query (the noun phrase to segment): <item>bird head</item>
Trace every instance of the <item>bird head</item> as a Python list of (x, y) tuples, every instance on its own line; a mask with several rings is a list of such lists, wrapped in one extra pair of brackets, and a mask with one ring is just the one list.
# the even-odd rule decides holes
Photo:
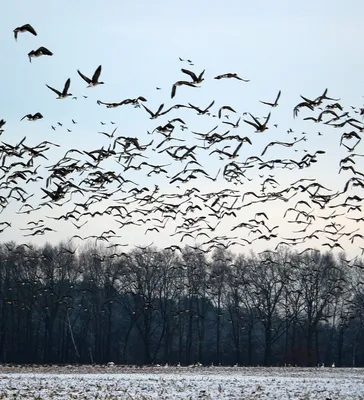
[(29, 60), (31, 63), (31, 58), (33, 57), (35, 53), (34, 50), (28, 53)]

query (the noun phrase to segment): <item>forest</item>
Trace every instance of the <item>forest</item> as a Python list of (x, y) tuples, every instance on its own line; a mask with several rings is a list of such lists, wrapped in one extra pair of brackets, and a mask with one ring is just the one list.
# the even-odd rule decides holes
[(218, 247), (209, 255), (197, 247), (186, 246), (181, 252), (149, 246), (122, 252), (117, 245), (108, 246), (86, 242), (82, 249), (73, 249), (66, 244), (35, 246), (9, 242), (0, 244), (0, 362), (26, 364), (100, 364), (110, 362), (129, 365), (172, 364), (190, 365), (196, 363), (207, 365), (293, 365), (306, 366), (327, 365), (364, 367), (364, 265), (361, 260), (350, 265), (343, 254), (335, 256), (330, 252), (308, 249), (300, 253), (287, 247), (278, 250), (235, 254), (223, 247)]

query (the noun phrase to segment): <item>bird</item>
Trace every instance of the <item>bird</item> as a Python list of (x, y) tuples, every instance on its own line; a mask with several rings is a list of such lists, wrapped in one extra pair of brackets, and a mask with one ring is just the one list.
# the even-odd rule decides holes
[(231, 107), (229, 106), (223, 106), (219, 109), (218, 114), (218, 118), (221, 119), (222, 111), (224, 110), (228, 110), (235, 113), (237, 112)]
[(21, 120), (21, 121), (26, 118), (30, 121), (35, 121), (43, 118), (43, 115), (39, 112), (35, 113), (34, 115), (30, 114), (25, 115)]
[(200, 83), (204, 80), (203, 76), (205, 72), (205, 70), (202, 71), (198, 76), (193, 72), (189, 70), (185, 69), (181, 69), (182, 72), (189, 75), (192, 78), (193, 82), (191, 83)]
[(240, 124), (241, 117), (239, 117), (237, 121), (234, 123), (227, 121), (223, 121), (222, 123), (229, 125), (230, 125), (234, 128), (238, 128), (239, 126), (239, 122)]
[(174, 98), (176, 93), (177, 86), (181, 86), (184, 85), (193, 87), (197, 87), (192, 83), (187, 81), (177, 81), (177, 82), (173, 84), (171, 92), (171, 98)]
[(275, 103), (272, 103), (261, 101), (260, 102), (266, 105), (268, 105), (272, 107), (277, 107), (278, 105), (278, 101), (280, 97), (281, 93), (281, 90), (279, 90), (278, 94), (274, 102)]
[(215, 79), (219, 80), (225, 78), (234, 78), (238, 80), (240, 80), (246, 82), (250, 82), (250, 80), (248, 80), (241, 78), (236, 74), (238, 73), (224, 73), (226, 74), (219, 75), (214, 78)]
[(93, 74), (92, 79), (89, 78), (83, 74), (78, 70), (77, 71), (81, 78), (85, 80), (88, 84), (88, 88), (94, 87), (105, 83), (103, 82), (99, 82), (98, 80), (100, 76), (101, 72), (102, 66), (100, 65)]
[(53, 54), (51, 51), (46, 48), (42, 46), (37, 49), (38, 50), (33, 50), (28, 53), (29, 60), (31, 63), (31, 59), (34, 57), (39, 57), (43, 55), (52, 56)]
[(53, 88), (46, 84), (47, 87), (58, 95), (57, 99), (63, 99), (67, 97), (72, 96), (72, 94), (68, 92), (70, 86), (70, 82), (71, 82), (70, 78), (68, 78), (65, 84), (62, 92), (58, 91), (58, 90)]
[(262, 132), (268, 129), (267, 124), (270, 118), (271, 114), (272, 113), (269, 113), (265, 120), (264, 124), (261, 124), (256, 117), (249, 113), (249, 114), (253, 119), (255, 122), (255, 123), (250, 121), (244, 120), (246, 123), (251, 125), (256, 128), (256, 132)]
[(14, 29), (13, 31), (14, 33), (14, 37), (17, 42), (18, 33), (21, 32), (28, 32), (34, 35), (35, 36), (37, 36), (37, 33), (33, 27), (29, 24), (24, 24), (26, 25), (23, 25)]
[(159, 117), (159, 116), (165, 114), (161, 112), (164, 106), (164, 104), (161, 104), (156, 112), (154, 113), (148, 108), (142, 104), (143, 108), (151, 115), (150, 119), (155, 119)]

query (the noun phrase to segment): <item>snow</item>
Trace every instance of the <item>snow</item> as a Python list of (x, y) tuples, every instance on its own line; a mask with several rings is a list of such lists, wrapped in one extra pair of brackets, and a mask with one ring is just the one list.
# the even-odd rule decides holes
[(278, 368), (212, 367), (208, 368), (170, 367), (128, 368), (112, 365), (105, 367), (16, 367), (4, 366), (0, 367), (0, 399), (35, 399), (39, 400), (58, 399), (103, 399), (114, 400), (118, 399), (140, 400), (158, 399), (162, 400), (173, 399), (282, 399), (344, 399), (349, 400), (364, 399), (364, 369), (353, 368), (349, 369), (333, 368)]

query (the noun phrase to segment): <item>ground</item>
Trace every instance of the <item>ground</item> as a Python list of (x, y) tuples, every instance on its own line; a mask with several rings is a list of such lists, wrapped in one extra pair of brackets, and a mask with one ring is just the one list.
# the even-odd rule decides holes
[(277, 399), (321, 399), (343, 399), (347, 400), (364, 399), (364, 369), (354, 368), (272, 368), (254, 367), (250, 368), (240, 367), (145, 367), (141, 368), (116, 366), (4, 366), (0, 367), (0, 399), (30, 399), (34, 400), (63, 399), (147, 400), (154, 399), (164, 400), (171, 399)]

